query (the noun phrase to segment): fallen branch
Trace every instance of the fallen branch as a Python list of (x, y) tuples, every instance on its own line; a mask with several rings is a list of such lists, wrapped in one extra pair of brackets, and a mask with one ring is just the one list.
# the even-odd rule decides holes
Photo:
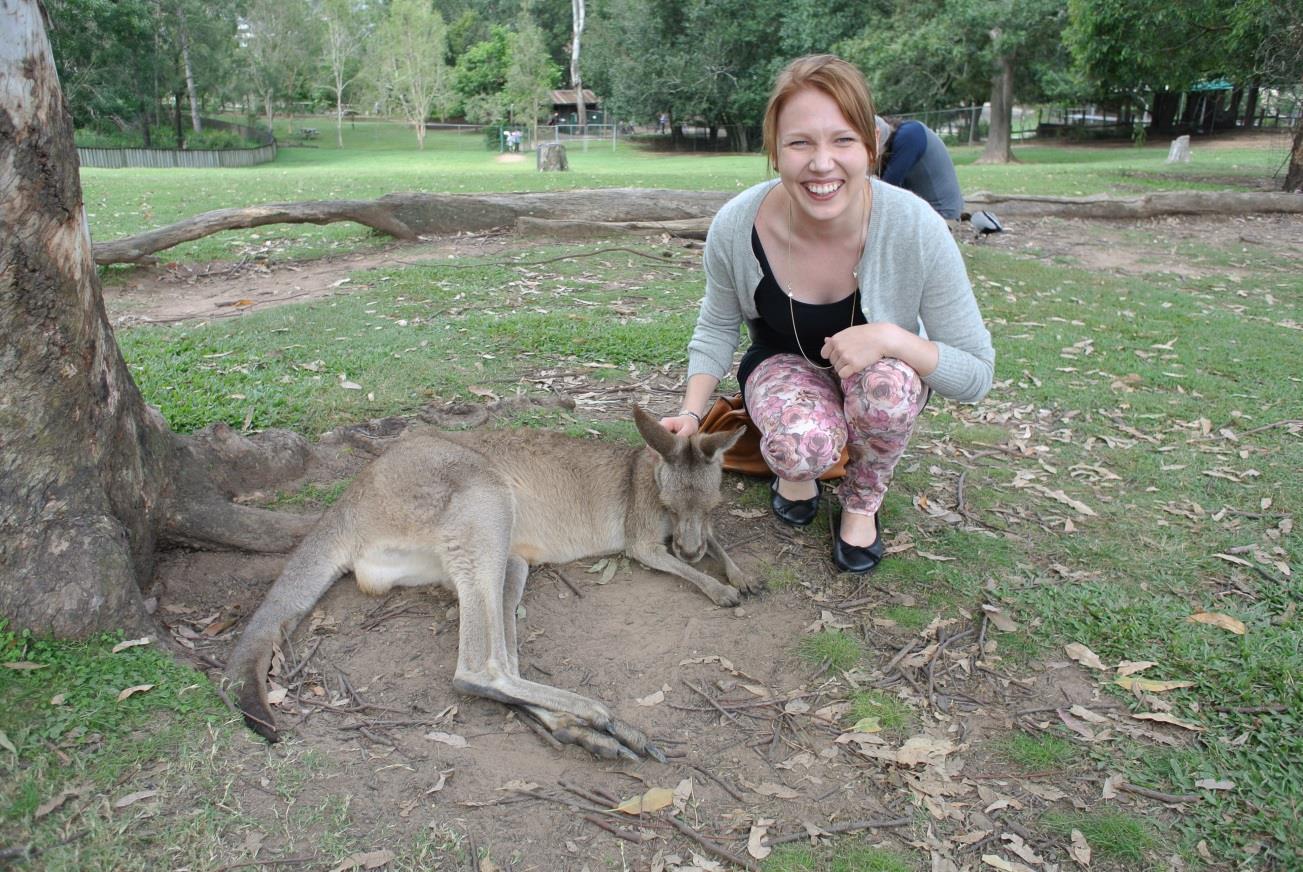
[(1132, 219), (1179, 214), (1203, 214), (1214, 215), (1268, 213), (1303, 214), (1303, 198), (1291, 193), (1225, 192), (1182, 191), (1174, 192), (1157, 192), (1133, 198), (1114, 198), (1103, 194), (1077, 197), (1029, 195), (1003, 195), (982, 191), (966, 197), (965, 210), (971, 212), (987, 209), (998, 212), (1001, 217), (1012, 216), (1028, 217), (1058, 215), (1076, 218), (1109, 219)]

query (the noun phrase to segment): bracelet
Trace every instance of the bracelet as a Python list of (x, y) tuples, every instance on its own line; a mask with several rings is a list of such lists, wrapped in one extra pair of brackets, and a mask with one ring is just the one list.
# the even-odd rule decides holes
[(702, 425), (702, 416), (688, 409), (682, 409), (679, 413), (679, 415), (688, 415), (693, 417), (699, 427)]

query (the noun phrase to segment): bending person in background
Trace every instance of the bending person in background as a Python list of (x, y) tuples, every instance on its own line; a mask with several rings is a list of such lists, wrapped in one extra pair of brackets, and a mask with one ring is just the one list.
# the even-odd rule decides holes
[(875, 116), (880, 152), (878, 175), (887, 183), (911, 192), (927, 201), (939, 215), (950, 220), (960, 220), (964, 202), (955, 168), (944, 143), (936, 133), (918, 121), (910, 120), (894, 125), (880, 116)]
[(796, 59), (777, 76), (763, 122), (765, 151), (779, 178), (751, 187), (727, 203), (713, 219), (704, 251), (705, 293), (688, 350), (687, 386), (681, 410), (660, 420), (669, 431), (688, 436), (696, 432), (718, 383), (732, 368), (741, 323), (747, 326), (752, 341), (737, 370), (749, 416), (761, 433), (761, 453), (772, 472), (771, 508), (781, 522), (802, 527), (814, 520), (820, 503), (819, 477), (838, 463), (844, 446), (850, 450), (846, 473), (837, 491), (843, 509), (833, 526), (832, 561), (843, 571), (868, 572), (885, 554), (878, 512), (930, 390), (958, 402), (978, 402), (992, 386), (994, 350), (974, 297), (962, 257), (944, 221), (920, 199), (870, 176), (878, 154), (872, 101), (863, 75), (852, 64), (827, 54)]

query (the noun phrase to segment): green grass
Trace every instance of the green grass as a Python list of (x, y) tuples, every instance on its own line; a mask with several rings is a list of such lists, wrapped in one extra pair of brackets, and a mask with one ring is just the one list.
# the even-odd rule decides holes
[(1001, 755), (1024, 769), (1036, 771), (1045, 771), (1063, 768), (1075, 761), (1079, 756), (1078, 749), (1070, 741), (1051, 734), (1041, 734), (1035, 735), (1019, 732), (997, 742), (996, 746)]
[(833, 848), (817, 850), (801, 846), (778, 846), (762, 865), (765, 872), (914, 872), (921, 868), (918, 862), (907, 856), (892, 850), (858, 845), (853, 839), (837, 843)]
[(1045, 814), (1040, 820), (1040, 825), (1048, 831), (1066, 839), (1074, 829), (1080, 831), (1092, 849), (1092, 859), (1096, 857), (1134, 863), (1138, 863), (1144, 859), (1146, 850), (1155, 845), (1155, 839), (1149, 827), (1142, 821), (1128, 814), (1113, 811), (1078, 813), (1052, 811)]
[(814, 665), (827, 664), (831, 670), (845, 670), (855, 665), (861, 659), (863, 652), (859, 643), (852, 637), (840, 630), (824, 630), (802, 639), (797, 652), (801, 658)]
[(866, 718), (875, 718), (884, 732), (891, 735), (899, 735), (908, 730), (914, 721), (913, 710), (898, 698), (885, 692), (873, 690), (855, 692), (851, 698), (852, 706), (845, 719), (852, 725)]
[[(545, 366), (594, 372), (613, 366), (625, 377), (686, 358), (683, 338), (690, 330), (699, 290), (692, 272), (665, 267), (653, 293), (647, 293), (645, 259), (627, 254), (606, 259), (577, 259), (540, 269), (470, 261), (357, 273), (352, 295), (215, 322), (119, 331), (118, 337), (135, 379), (176, 430), (187, 433), (220, 419), (238, 428), (286, 427), (313, 435), (348, 421), (412, 412), (437, 399), (477, 400), (470, 388), (511, 396), (523, 374)], [(589, 248), (574, 246), (526, 253), (518, 258), (527, 262), (566, 252), (581, 256)], [(593, 268), (604, 268), (608, 279), (597, 286), (585, 279)]]

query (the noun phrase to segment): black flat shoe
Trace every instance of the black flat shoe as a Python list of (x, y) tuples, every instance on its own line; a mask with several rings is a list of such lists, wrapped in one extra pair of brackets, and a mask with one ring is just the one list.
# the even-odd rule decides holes
[(833, 561), (840, 571), (854, 573), (866, 573), (874, 570), (884, 556), (885, 548), (882, 538), (880, 517), (875, 514), (875, 525), (877, 537), (870, 546), (852, 546), (843, 541), (840, 535), (841, 514), (837, 514), (833, 526)]
[(771, 482), (771, 508), (778, 519), (789, 525), (801, 527), (809, 525), (816, 517), (819, 509), (820, 497), (818, 491), (814, 497), (803, 500), (790, 500), (782, 496), (778, 490), (778, 479), (776, 476)]

